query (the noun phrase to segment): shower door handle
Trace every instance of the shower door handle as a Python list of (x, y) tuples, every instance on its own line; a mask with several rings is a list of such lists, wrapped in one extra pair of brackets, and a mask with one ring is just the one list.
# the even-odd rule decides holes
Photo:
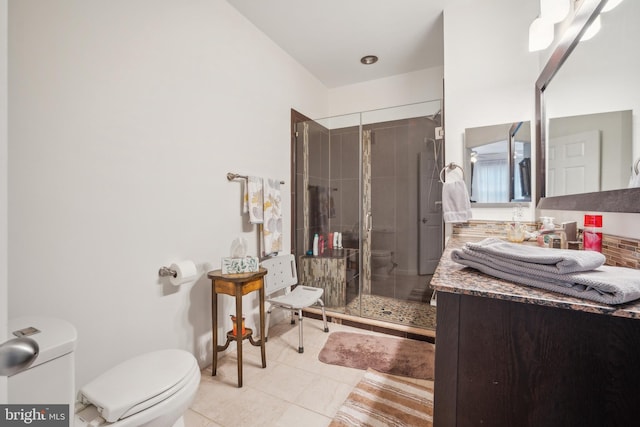
[(366, 228), (367, 232), (371, 231), (372, 229), (372, 215), (369, 211), (366, 216)]
[(29, 367), (36, 359), (39, 353), (39, 344), (34, 340), (27, 337), (21, 337), (12, 339), (0, 344), (0, 376), (11, 376)]

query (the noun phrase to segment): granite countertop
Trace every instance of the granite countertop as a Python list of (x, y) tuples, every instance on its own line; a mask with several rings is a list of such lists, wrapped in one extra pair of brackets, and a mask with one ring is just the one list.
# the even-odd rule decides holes
[(593, 313), (640, 319), (640, 300), (613, 306), (573, 297), (515, 283), (488, 275), (469, 267), (454, 262), (451, 258), (451, 250), (460, 248), (467, 242), (478, 241), (483, 239), (477, 236), (453, 235), (447, 244), (431, 282), (431, 286), (439, 292), (445, 292), (485, 297), (566, 309)]

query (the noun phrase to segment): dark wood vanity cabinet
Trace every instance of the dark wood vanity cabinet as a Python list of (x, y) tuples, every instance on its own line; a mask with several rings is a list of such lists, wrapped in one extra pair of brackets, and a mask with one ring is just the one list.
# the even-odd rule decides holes
[(563, 426), (627, 426), (640, 425), (640, 320), (603, 314), (465, 294), (438, 292), (435, 385), (434, 425), (438, 427), (453, 426), (533, 426), (538, 427)]

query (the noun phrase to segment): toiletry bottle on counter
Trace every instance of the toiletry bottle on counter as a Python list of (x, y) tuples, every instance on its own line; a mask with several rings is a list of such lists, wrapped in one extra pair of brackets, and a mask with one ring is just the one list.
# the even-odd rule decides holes
[(602, 248), (602, 215), (585, 215), (584, 218), (583, 246), (584, 250), (588, 250), (601, 252)]
[(313, 256), (318, 256), (319, 237), (317, 233), (314, 235), (313, 244)]

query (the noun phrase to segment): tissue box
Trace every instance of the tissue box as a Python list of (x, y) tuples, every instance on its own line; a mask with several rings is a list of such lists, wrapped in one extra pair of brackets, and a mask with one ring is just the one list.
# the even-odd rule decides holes
[(221, 269), (223, 274), (231, 274), (244, 273), (255, 272), (259, 271), (259, 259), (256, 257), (247, 256), (247, 257), (238, 258), (228, 257), (222, 258)]

